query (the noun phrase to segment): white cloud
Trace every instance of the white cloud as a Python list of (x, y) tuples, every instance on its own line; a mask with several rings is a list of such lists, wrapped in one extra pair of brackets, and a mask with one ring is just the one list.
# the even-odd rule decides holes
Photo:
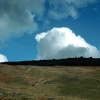
[(1, 54), (0, 55), (0, 62), (8, 62), (8, 61), (7, 57)]
[(79, 56), (87, 57), (91, 57), (91, 56), (95, 58), (96, 58), (100, 57), (100, 53), (99, 49), (98, 51), (96, 47), (91, 45), (88, 43), (80, 36), (78, 35), (77, 37), (73, 31), (66, 27), (61, 27), (63, 28), (54, 28), (46, 32), (41, 33), (36, 35), (35, 39), (37, 40), (38, 44), (38, 59), (51, 59), (55, 58), (58, 59), (72, 57), (81, 57)]
[[(88, 5), (96, 3), (97, 0), (0, 0), (0, 43), (4, 41), (10, 37), (13, 36), (20, 36), (23, 32), (24, 31), (28, 30), (29, 31), (33, 31), (31, 32), (38, 30), (38, 21), (42, 21), (44, 23), (43, 28), (44, 26), (45, 25), (49, 25), (50, 21), (49, 19), (54, 19), (58, 20), (66, 18), (69, 16), (74, 17), (72, 18), (77, 18), (79, 16), (78, 12), (78, 8), (80, 8), (88, 6)], [(45, 4), (47, 1), (49, 6), (48, 6)], [(35, 16), (36, 18), (38, 20), (35, 20)], [(45, 18), (45, 22), (44, 20)]]
[(59, 20), (61, 19), (68, 18), (66, 17), (70, 16), (74, 18), (77, 18), (79, 16), (78, 13), (78, 8), (82, 8), (87, 6), (88, 5), (96, 3), (98, 0), (48, 0), (50, 8), (49, 10), (49, 14), (50, 18)]
[(38, 28), (38, 26), (34, 19), (34, 16), (42, 16), (44, 11), (44, 7), (43, 5), (45, 0), (0, 0), (0, 42), (2, 42), (6, 40), (8, 38), (12, 36), (17, 36), (23, 33), (23, 31), (32, 31), (32, 32), (37, 30)]

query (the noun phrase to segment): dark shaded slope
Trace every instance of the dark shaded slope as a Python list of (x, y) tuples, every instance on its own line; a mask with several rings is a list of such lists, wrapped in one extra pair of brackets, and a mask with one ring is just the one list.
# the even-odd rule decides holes
[(81, 57), (79, 58), (75, 58), (61, 59), (55, 60), (57, 59), (49, 60), (39, 60), (27, 61), (13, 62), (6, 62), (2, 64), (16, 65), (29, 65), (44, 66), (57, 66), (55, 65), (64, 66), (100, 66), (100, 58), (95, 59), (93, 58), (85, 58)]

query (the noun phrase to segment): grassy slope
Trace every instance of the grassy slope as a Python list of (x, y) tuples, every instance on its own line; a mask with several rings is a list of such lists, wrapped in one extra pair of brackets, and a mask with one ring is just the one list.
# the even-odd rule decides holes
[(98, 67), (57, 67), (45, 67), (27, 66), (16, 66), (4, 65), (0, 64), (0, 100), (41, 100), (100, 100), (100, 68)]

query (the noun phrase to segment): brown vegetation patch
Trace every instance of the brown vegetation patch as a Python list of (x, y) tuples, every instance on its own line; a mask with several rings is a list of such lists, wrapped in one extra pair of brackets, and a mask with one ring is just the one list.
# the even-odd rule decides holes
[(0, 81), (5, 83), (8, 84), (12, 82), (13, 80), (13, 79), (10, 75), (6, 74), (3, 74), (1, 71), (0, 76)]

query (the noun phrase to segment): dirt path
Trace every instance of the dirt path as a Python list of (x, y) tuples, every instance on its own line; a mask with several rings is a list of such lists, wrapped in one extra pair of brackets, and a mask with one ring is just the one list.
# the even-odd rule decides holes
[(24, 71), (17, 67), (16, 68), (20, 73), (21, 74), (27, 79), (30, 85), (34, 84), (32, 83), (32, 79), (28, 74), (28, 73)]
[(32, 66), (28, 68), (27, 71), (28, 72), (29, 72), (35, 68), (36, 67)]

